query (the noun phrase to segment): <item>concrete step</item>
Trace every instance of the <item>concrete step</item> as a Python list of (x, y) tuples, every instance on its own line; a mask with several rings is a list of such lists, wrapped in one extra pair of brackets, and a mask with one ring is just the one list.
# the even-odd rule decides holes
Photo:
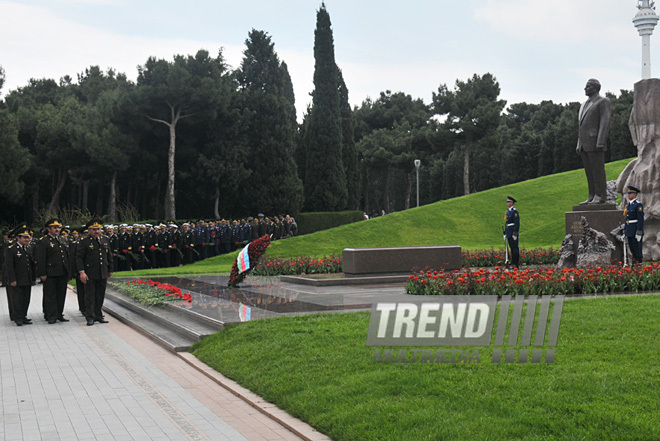
[(106, 296), (103, 308), (107, 313), (131, 327), (137, 330), (172, 352), (188, 351), (197, 340), (189, 336), (180, 334), (170, 327), (164, 325), (159, 321), (153, 320), (150, 316), (146, 316), (115, 301), (110, 296)]
[(171, 329), (180, 334), (188, 337), (195, 341), (215, 333), (222, 329), (222, 325), (218, 322), (214, 323), (202, 319), (200, 314), (192, 313), (181, 308), (166, 304), (150, 307), (142, 305), (127, 296), (121, 294), (109, 288), (106, 293), (106, 299), (110, 299), (116, 303), (154, 322), (160, 323), (163, 326)]

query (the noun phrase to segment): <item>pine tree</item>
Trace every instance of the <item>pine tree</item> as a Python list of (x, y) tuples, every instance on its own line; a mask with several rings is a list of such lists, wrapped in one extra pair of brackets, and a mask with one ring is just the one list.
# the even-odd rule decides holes
[(334, 45), (330, 17), (323, 2), (317, 14), (317, 21), (315, 33), (314, 54), (315, 62), (313, 104), (305, 132), (306, 163), (305, 172), (305, 206), (308, 211), (337, 211), (346, 208), (348, 201), (346, 179), (342, 157), (342, 123), (340, 109), (339, 74), (334, 55)]
[(303, 195), (302, 183), (297, 174), (296, 165), (293, 158), (296, 138), (296, 121), (291, 80), (285, 65), (279, 60), (270, 37), (264, 31), (252, 30), (246, 41), (247, 49), (237, 75), (239, 86), (238, 98), (246, 116), (242, 134), (243, 144), (249, 151), (248, 170), (252, 175), (243, 187), (243, 208), (246, 213), (262, 212), (271, 214), (298, 213), (302, 205)]

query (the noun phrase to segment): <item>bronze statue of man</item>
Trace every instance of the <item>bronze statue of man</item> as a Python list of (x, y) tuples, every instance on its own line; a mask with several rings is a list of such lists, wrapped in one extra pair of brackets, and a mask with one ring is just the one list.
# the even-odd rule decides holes
[(588, 184), (589, 198), (580, 204), (598, 204), (607, 202), (605, 164), (605, 154), (611, 114), (610, 99), (599, 95), (601, 87), (599, 80), (589, 79), (585, 87), (585, 93), (589, 98), (581, 107), (579, 113), (579, 131), (576, 152), (581, 156), (585, 170)]

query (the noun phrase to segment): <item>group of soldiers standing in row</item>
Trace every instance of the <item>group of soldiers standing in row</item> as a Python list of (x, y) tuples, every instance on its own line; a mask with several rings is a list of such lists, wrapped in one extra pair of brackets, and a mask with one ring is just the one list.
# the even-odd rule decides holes
[(102, 234), (102, 226), (99, 220), (92, 220), (86, 224), (87, 237), (71, 240), (61, 235), (63, 225), (59, 219), (50, 219), (45, 226), (45, 234), (37, 240), (33, 240), (33, 232), (24, 222), (9, 233), (7, 242), (3, 244), (2, 261), (2, 271), (3, 283), (7, 288), (9, 318), (19, 326), (32, 324), (32, 320), (27, 317), (31, 296), (31, 288), (35, 283), (36, 279), (40, 279), (43, 285), (42, 308), (45, 320), (50, 324), (70, 321), (63, 316), (68, 281), (75, 277), (77, 284), (79, 310), (86, 317), (88, 327), (96, 322), (107, 323), (102, 313), (102, 308), (108, 278), (112, 275), (114, 265), (108, 238)]
[[(180, 226), (171, 221), (154, 225), (148, 223), (129, 225), (105, 225), (105, 235), (109, 238), (112, 254), (115, 260), (115, 267), (119, 270), (125, 270), (174, 267), (231, 252), (264, 235), (272, 235), (272, 240), (284, 238), (297, 235), (297, 225), (291, 216), (274, 216), (272, 220), (260, 214), (256, 219), (251, 217), (231, 222), (227, 220), (204, 220), (184, 222)], [(85, 233), (74, 230), (71, 235), (76, 236)]]
[(96, 219), (79, 228), (70, 229), (63, 226), (60, 219), (50, 219), (42, 231), (42, 237), (35, 240), (31, 229), (24, 222), (14, 229), (0, 242), (0, 263), (3, 285), (7, 287), (9, 318), (19, 326), (31, 324), (32, 320), (27, 317), (32, 287), (39, 278), (43, 284), (43, 298), (42, 307), (45, 320), (50, 324), (69, 321), (63, 314), (68, 281), (75, 278), (79, 310), (85, 317), (89, 327), (96, 322), (107, 323), (101, 310), (105, 296), (107, 281), (114, 270), (129, 270), (178, 266), (233, 251), (264, 235), (272, 235), (273, 240), (297, 235), (297, 225), (293, 217), (286, 215), (269, 218), (259, 213), (258, 218), (235, 220), (184, 222), (180, 227), (172, 221), (166, 224), (102, 225), (100, 220)]

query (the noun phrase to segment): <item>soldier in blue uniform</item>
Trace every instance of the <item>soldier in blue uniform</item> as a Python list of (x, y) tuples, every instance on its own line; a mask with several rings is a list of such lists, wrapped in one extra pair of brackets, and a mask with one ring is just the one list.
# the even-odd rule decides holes
[(209, 220), (207, 227), (207, 236), (206, 247), (207, 249), (206, 254), (207, 258), (213, 257), (217, 255), (217, 231), (216, 224), (214, 220)]
[(627, 239), (633, 258), (633, 264), (641, 264), (643, 260), (642, 247), (642, 241), (644, 233), (644, 211), (642, 203), (637, 200), (637, 196), (640, 190), (633, 186), (629, 186), (627, 191), (629, 202), (624, 210), (625, 224), (625, 231)]
[(518, 212), (514, 205), (517, 201), (512, 196), (507, 196), (507, 201), (506, 201), (508, 209), (505, 214), (505, 231), (504, 238), (508, 242), (511, 253), (511, 264), (517, 268), (519, 267), (519, 239), (520, 217)]
[(241, 223), (242, 237), (243, 241), (242, 242), (244, 246), (252, 240), (252, 233), (250, 224), (244, 219), (241, 219)]
[(243, 239), (242, 238), (242, 231), (237, 220), (234, 220), (233, 223), (231, 230), (231, 251), (234, 251), (239, 248), (240, 245)]
[(196, 239), (196, 245), (199, 249), (200, 253), (200, 259), (203, 260), (208, 257), (208, 250), (206, 244), (209, 242), (210, 236), (206, 222), (202, 218), (197, 223), (198, 227)]

